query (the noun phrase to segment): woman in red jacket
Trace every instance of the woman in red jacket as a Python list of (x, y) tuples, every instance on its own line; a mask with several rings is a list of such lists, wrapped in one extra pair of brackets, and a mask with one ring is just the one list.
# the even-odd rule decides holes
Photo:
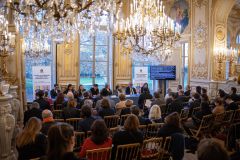
[[(112, 140), (109, 136), (109, 133), (105, 123), (103, 120), (95, 120), (91, 128), (92, 133), (90, 138), (87, 138), (84, 142), (84, 143), (80, 152), (80, 158), (85, 158), (86, 156), (86, 151), (89, 150), (97, 149), (102, 148), (107, 148), (112, 146)], [(97, 157), (88, 157), (89, 160), (98, 160)], [(109, 152), (109, 155), (103, 155), (108, 157), (103, 157), (100, 159), (109, 159), (110, 154)]]

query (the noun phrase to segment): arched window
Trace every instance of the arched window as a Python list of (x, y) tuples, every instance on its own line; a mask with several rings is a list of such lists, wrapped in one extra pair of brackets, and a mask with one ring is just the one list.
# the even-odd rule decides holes
[(240, 44), (240, 34), (238, 34), (236, 38), (236, 44)]

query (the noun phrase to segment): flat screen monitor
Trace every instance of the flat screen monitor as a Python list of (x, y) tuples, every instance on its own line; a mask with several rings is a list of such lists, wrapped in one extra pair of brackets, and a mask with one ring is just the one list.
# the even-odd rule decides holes
[(158, 66), (150, 66), (150, 79), (153, 80), (176, 80), (176, 66), (166, 66), (160, 65)]

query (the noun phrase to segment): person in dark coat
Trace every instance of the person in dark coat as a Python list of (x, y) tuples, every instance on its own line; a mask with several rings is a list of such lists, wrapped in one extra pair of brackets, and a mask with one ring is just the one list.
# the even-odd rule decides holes
[(237, 91), (236, 87), (231, 87), (231, 89), (230, 94), (229, 94), (234, 102), (240, 101), (240, 97), (237, 93)]
[(96, 119), (92, 117), (92, 111), (90, 107), (86, 105), (84, 105), (81, 110), (81, 116), (83, 119), (84, 120), (80, 121), (79, 126), (79, 131), (82, 132), (86, 132), (91, 130), (91, 127), (93, 123), (95, 120)]
[(90, 91), (92, 95), (92, 96), (96, 96), (100, 94), (99, 93), (98, 84), (94, 84), (92, 88), (91, 87)]
[(33, 102), (29, 109), (30, 110), (25, 111), (24, 114), (24, 125), (26, 124), (28, 120), (32, 117), (36, 117), (42, 120), (42, 110), (39, 109), (40, 107), (38, 103), (37, 102)]
[(33, 117), (29, 119), (29, 120), (26, 124), (22, 132), (19, 133), (16, 140), (16, 146), (18, 153), (18, 160), (25, 160), (34, 159), (45, 156), (46, 155), (47, 145), (47, 139), (45, 135), (43, 135), (40, 131), (42, 126), (41, 122), (42, 124), (41, 120), (35, 117)]
[(172, 99), (173, 99), (171, 103), (167, 106), (167, 114), (169, 114), (173, 112), (176, 112), (180, 113), (181, 111), (182, 108), (183, 110), (183, 103), (177, 99), (177, 93), (172, 93)]
[(226, 104), (225, 110), (227, 111), (232, 110), (236, 110), (240, 107), (237, 106), (239, 105), (233, 101), (231, 96), (229, 95), (227, 95), (225, 100)]
[(139, 96), (138, 103), (139, 108), (143, 109), (145, 105), (145, 103), (147, 99), (151, 100), (153, 98), (148, 89), (149, 88), (144, 88), (143, 93)]
[(76, 107), (76, 103), (74, 99), (69, 99), (67, 107), (63, 108), (63, 117), (64, 119), (73, 118), (80, 118), (80, 109), (79, 111)]
[(36, 102), (39, 104), (41, 110), (47, 109), (51, 110), (51, 107), (49, 102), (44, 99), (44, 91), (40, 90), (39, 90), (37, 94), (38, 98), (35, 100), (33, 101)]
[[(124, 130), (118, 132), (113, 135), (112, 144), (113, 142), (112, 155), (112, 160), (115, 160), (116, 152), (118, 144), (119, 145), (129, 144), (134, 143), (138, 143), (142, 144), (144, 139), (143, 134), (139, 129), (138, 130), (139, 124), (138, 117), (134, 115), (129, 115), (127, 119), (125, 121), (124, 126)], [(131, 157), (122, 157), (122, 159), (131, 159)]]
[(109, 101), (108, 100), (104, 98), (103, 100), (102, 98), (101, 104), (101, 108), (98, 113), (100, 117), (101, 116), (103, 118), (106, 116), (110, 116), (115, 114), (115, 111), (111, 108), (110, 107)]
[(51, 126), (56, 124), (56, 123), (53, 118), (53, 115), (51, 111), (46, 109), (47, 110), (43, 110), (42, 115), (43, 120), (41, 132), (45, 135), (47, 136), (48, 131)]
[(135, 88), (134, 88), (132, 83), (130, 82), (128, 86), (127, 88), (126, 86), (125, 93), (127, 95), (137, 94), (137, 93)]
[(75, 91), (72, 84), (68, 84), (67, 88), (66, 89), (63, 93), (63, 94), (67, 95), (69, 93), (67, 92), (72, 92), (75, 96)]
[(172, 155), (173, 160), (182, 160), (182, 159), (184, 155), (185, 144), (184, 141), (184, 134), (183, 136), (184, 131), (183, 130), (180, 126), (180, 118), (178, 113), (176, 112), (174, 112), (172, 113), (166, 117), (165, 118), (165, 124), (159, 129), (158, 134), (159, 137), (166, 137), (171, 136), (172, 140), (171, 141), (170, 148), (170, 152)]
[(194, 108), (200, 107), (201, 102), (200, 95), (198, 93), (194, 93), (193, 96), (193, 97), (194, 98), (190, 99), (189, 106), (189, 116), (191, 116)]
[(140, 117), (140, 108), (136, 106), (132, 106), (134, 107), (131, 107), (131, 113), (137, 116), (139, 121), (140, 125), (147, 125), (152, 123), (150, 119), (142, 117), (141, 115)]
[(144, 83), (142, 87), (141, 88), (141, 93), (144, 93), (144, 89), (146, 93), (146, 90), (149, 94), (150, 93), (149, 86), (148, 88), (148, 83)]
[(126, 100), (125, 104), (126, 108), (125, 106), (121, 111), (120, 115), (124, 115), (129, 114), (131, 113), (131, 109), (130, 108), (132, 107), (133, 103), (133, 101), (128, 99), (129, 100)]
[(163, 96), (162, 98), (160, 92), (154, 92), (154, 98), (151, 104), (151, 106), (156, 105), (160, 106), (161, 105), (165, 104), (165, 101)]
[(102, 92), (106, 92), (108, 96), (112, 95), (112, 90), (111, 92), (110, 85), (109, 84), (105, 84), (105, 87), (100, 91)]
[(188, 96), (188, 98), (191, 94), (191, 88), (189, 84), (188, 86), (187, 84), (186, 89), (184, 93), (184, 96)]
[(59, 88), (58, 84), (54, 84), (54, 89), (51, 90), (50, 93), (52, 99), (55, 99), (57, 97), (58, 93), (62, 92), (59, 90)]
[(84, 92), (86, 91), (86, 90), (83, 85), (80, 84), (78, 89), (77, 94), (78, 97), (82, 97)]

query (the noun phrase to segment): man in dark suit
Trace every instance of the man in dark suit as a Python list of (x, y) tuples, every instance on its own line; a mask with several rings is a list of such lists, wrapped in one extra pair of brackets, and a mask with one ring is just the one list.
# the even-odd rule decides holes
[(112, 95), (112, 90), (111, 92), (110, 85), (109, 84), (105, 84), (105, 87), (101, 90), (103, 91), (109, 94), (108, 95), (108, 96)]
[(230, 95), (233, 101), (235, 102), (240, 101), (240, 97), (237, 93), (237, 91), (236, 87), (231, 87)]
[(57, 97), (58, 93), (60, 93), (59, 87), (58, 84), (54, 84), (54, 89), (51, 90), (50, 93), (52, 99), (55, 99)]
[(37, 94), (38, 98), (35, 100), (33, 101), (36, 102), (40, 105), (40, 109), (42, 110), (46, 109), (51, 110), (51, 108), (50, 103), (43, 98), (44, 94), (44, 91), (40, 90), (39, 90)]
[(79, 131), (84, 132), (90, 131), (91, 129), (91, 127), (93, 123), (95, 120), (96, 119), (92, 117), (92, 111), (90, 107), (90, 106), (85, 105), (83, 107), (82, 106), (81, 115), (83, 119), (79, 124)]
[(172, 112), (176, 112), (180, 113), (181, 111), (182, 108), (183, 110), (183, 105), (181, 101), (179, 101), (177, 97), (178, 97), (177, 93), (172, 93), (172, 101), (167, 107), (167, 114), (174, 113)]
[(39, 109), (40, 107), (38, 103), (37, 102), (33, 102), (29, 109), (30, 110), (25, 111), (24, 114), (24, 125), (26, 124), (28, 120), (32, 117), (36, 117), (40, 119), (42, 119), (42, 110)]
[(135, 88), (134, 88), (132, 83), (130, 82), (128, 86), (127, 88), (126, 86), (125, 93), (127, 95), (137, 94), (137, 93)]
[(225, 100), (226, 104), (226, 108), (225, 106), (226, 110), (226, 111), (233, 110), (237, 110), (239, 108), (237, 103), (236, 103), (233, 101), (231, 96), (229, 95), (227, 95)]
[(91, 87), (90, 91), (92, 95), (92, 96), (96, 96), (100, 94), (99, 93), (98, 84), (94, 84), (92, 88)]

